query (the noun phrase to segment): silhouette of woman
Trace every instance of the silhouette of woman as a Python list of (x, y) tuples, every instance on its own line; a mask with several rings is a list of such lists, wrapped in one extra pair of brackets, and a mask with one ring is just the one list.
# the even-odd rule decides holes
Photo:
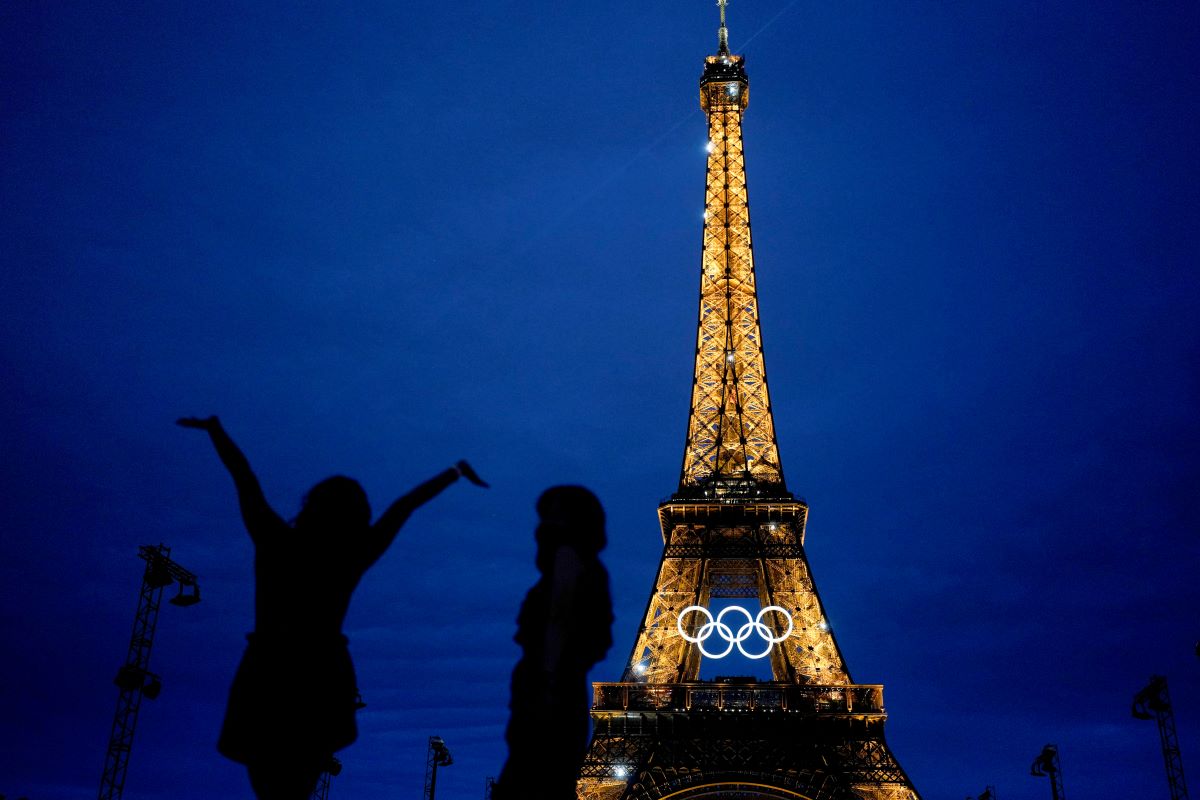
[(542, 575), (525, 597), (518, 616), (515, 640), (522, 648), (522, 657), (512, 672), (511, 718), (505, 733), (510, 754), (494, 788), (494, 800), (575, 800), (577, 780), (587, 746), (589, 695), (586, 679), (589, 670), (611, 647), (612, 612), (608, 575), (598, 556), (606, 543), (603, 509), (596, 496), (581, 486), (558, 486), (545, 491), (536, 503), (540, 522), (535, 534), (537, 545), (536, 565)]
[(357, 481), (338, 475), (320, 482), (308, 492), (295, 519), (287, 524), (269, 505), (245, 456), (214, 417), (178, 419), (179, 426), (206, 431), (236, 486), (242, 517), (255, 548), (255, 627), (232, 685), (218, 749), (223, 755), (247, 766), (251, 784), (259, 800), (301, 800), (310, 796), (320, 774), (334, 752), (356, 740), (356, 678), (342, 625), (353, 592), (365, 571), (383, 555), (410, 514), (462, 476), (478, 486), (487, 486), (464, 460), (434, 476), (394, 502), (373, 525), (367, 496)]

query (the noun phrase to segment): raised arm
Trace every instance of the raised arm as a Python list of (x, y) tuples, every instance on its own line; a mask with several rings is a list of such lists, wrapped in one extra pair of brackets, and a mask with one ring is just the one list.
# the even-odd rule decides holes
[(402, 525), (415, 510), (436, 496), (461, 477), (465, 477), (474, 484), (485, 488), (489, 485), (482, 481), (466, 461), (459, 461), (455, 466), (438, 473), (392, 503), (373, 525), (365, 554), (364, 568), (369, 566), (379, 559), (392, 543)]
[(206, 418), (186, 417), (176, 421), (182, 427), (207, 431), (218, 455), (233, 479), (238, 495), (242, 517), (251, 538), (257, 542), (261, 534), (284, 524), (281, 518), (267, 503), (259, 482), (245, 456), (224, 429), (217, 417), (211, 416)]

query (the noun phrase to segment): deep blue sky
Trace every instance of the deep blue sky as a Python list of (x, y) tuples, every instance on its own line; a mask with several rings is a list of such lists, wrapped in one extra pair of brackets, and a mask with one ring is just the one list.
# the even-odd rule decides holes
[[(469, 457), (495, 488), (456, 487), (416, 516), (358, 591), (347, 624), (368, 705), (331, 796), (380, 800), (421, 791), (426, 736), (441, 733), (457, 760), (439, 779), (440, 799), (473, 800), (500, 766), (514, 611), (532, 579), (533, 501), (544, 486), (567, 481), (592, 486), (609, 510), (617, 646), (592, 677), (618, 679), (659, 563), (656, 503), (675, 488), (682, 452), (694, 345), (705, 153), (696, 79), (715, 42), (716, 10), (705, 0), (644, 3), (13, 3), (0, 10), (0, 421), (3, 479), (0, 793), (34, 799), (95, 797), (140, 577), (137, 545), (162, 541), (203, 581), (202, 605), (164, 608), (151, 666), (165, 677), (162, 697), (143, 706), (125, 797), (159, 800), (250, 796), (242, 770), (213, 751), (227, 687), (251, 622), (251, 549), (238, 520), (231, 486), (202, 435), (173, 427), (177, 415), (219, 413), (252, 460), (274, 505), (289, 517), (310, 484), (335, 471), (361, 478), (377, 507), (459, 457)], [(1200, 243), (1200, 8), (1193, 2), (803, 2), (736, 0), (730, 6), (731, 47), (745, 54), (752, 85), (745, 137), (767, 365), (788, 486), (812, 505), (807, 550), (834, 629), (857, 682), (886, 684), (889, 742), (927, 800), (957, 800), (992, 783), (1006, 800), (1049, 796), (1027, 767), (1045, 742), (1059, 743), (1069, 795), (1094, 798), (1167, 796), (1155, 726), (1129, 718), (1129, 698), (1155, 672), (1169, 676), (1186, 767), (1200, 781), (1199, 589)]]

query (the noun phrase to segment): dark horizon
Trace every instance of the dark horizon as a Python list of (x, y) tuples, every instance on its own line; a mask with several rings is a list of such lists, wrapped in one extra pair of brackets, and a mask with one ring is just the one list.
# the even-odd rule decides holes
[[(662, 553), (655, 508), (678, 484), (694, 353), (706, 132), (696, 93), (704, 57), (717, 47), (714, 4), (582, 6), (506, 2), (447, 7), (217, 5), (118, 9), (71, 2), (51, 8), (17, 2), (0, 21), (0, 206), (5, 542), (0, 568), (8, 723), (0, 763), (0, 795), (75, 799), (96, 795), (141, 575), (137, 546), (163, 542), (204, 587), (201, 604), (163, 609), (151, 662), (164, 690), (141, 707), (125, 798), (250, 797), (244, 771), (214, 751), (227, 690), (252, 621), (251, 553), (228, 478), (207, 446), (173, 425), (177, 416), (218, 414), (248, 455), (274, 508), (289, 518), (314, 482), (336, 472), (361, 480), (376, 511), (434, 471), (468, 458), (494, 488), (445, 496), (418, 512), (357, 590), (345, 625), (367, 705), (329, 796), (374, 799), (421, 791), (427, 736), (442, 735), (456, 762), (439, 774), (438, 800), (477, 800), (500, 768), (516, 606), (533, 579), (534, 501), (545, 486), (575, 482), (595, 490), (607, 510), (616, 643), (591, 680), (619, 680)], [(1167, 797), (1156, 726), (1129, 715), (1132, 698), (1154, 673), (1168, 677), (1185, 769), (1200, 766), (1200, 660), (1195, 657), (1200, 465), (1200, 239), (1199, 10), (1195, 4), (858, 4), (831, 9), (784, 1), (737, 0), (729, 6), (730, 49), (745, 56), (751, 87), (744, 137), (766, 366), (786, 484), (811, 506), (805, 552), (853, 680), (884, 685), (889, 745), (926, 800), (976, 795), (991, 784), (1003, 800), (1047, 798), (1050, 788), (1028, 770), (1046, 742), (1059, 745), (1068, 796)]]

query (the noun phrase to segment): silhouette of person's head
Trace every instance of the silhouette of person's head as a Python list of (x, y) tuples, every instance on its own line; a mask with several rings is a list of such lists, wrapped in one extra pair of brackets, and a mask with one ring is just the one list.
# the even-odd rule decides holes
[(583, 486), (553, 486), (541, 495), (536, 506), (540, 521), (535, 535), (538, 546), (538, 567), (544, 572), (549, 566), (548, 561), (557, 547), (565, 544), (573, 547), (586, 557), (594, 556), (606, 546), (605, 515), (602, 507), (595, 495)]
[(317, 532), (340, 528), (345, 529), (367, 528), (370, 524), (371, 510), (366, 493), (357, 481), (344, 476), (333, 476), (322, 481), (311, 488), (304, 497), (301, 508), (294, 521), (294, 526), (298, 531)]

